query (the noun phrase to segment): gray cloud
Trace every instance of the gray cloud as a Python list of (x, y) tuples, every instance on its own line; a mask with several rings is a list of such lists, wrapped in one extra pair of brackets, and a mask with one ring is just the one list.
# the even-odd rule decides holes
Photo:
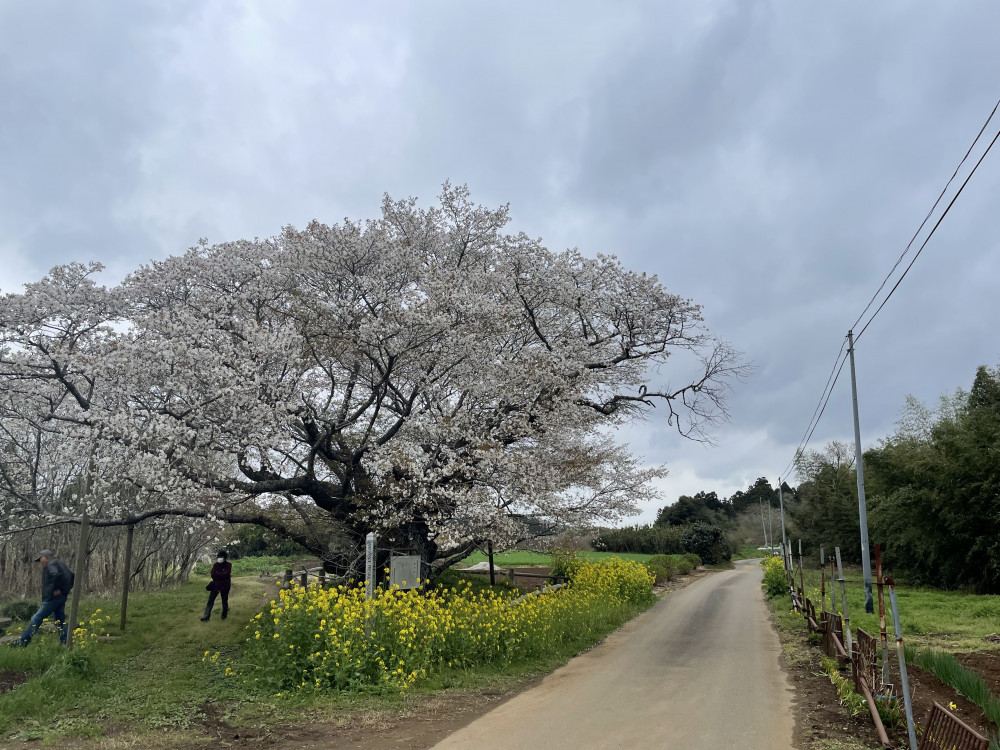
[[(664, 498), (708, 488), (727, 493), (765, 473), (775, 479), (804, 431), (843, 336), (916, 227), (997, 97), (999, 7), (989, 2), (921, 6), (851, 2), (826, 7), (726, 0), (690, 4), (514, 3), (492, 6), (455, 1), (341, 6), (247, 1), (233, 4), (8, 3), (0, 8), (0, 158), (6, 178), (0, 183), (0, 289), (8, 290), (62, 261), (101, 259), (115, 278), (151, 258), (182, 250), (203, 235), (214, 241), (276, 233), (282, 225), (373, 216), (383, 191), (431, 202), (442, 181), (467, 182), (481, 203), (511, 203), (515, 226), (555, 247), (617, 253), (631, 267), (657, 273), (671, 290), (702, 302), (710, 326), (759, 365), (756, 376), (732, 395), (733, 424), (719, 431), (716, 449), (685, 443), (653, 417), (626, 437), (651, 460), (675, 467)], [(1000, 360), (992, 326), (997, 317), (995, 280), (1000, 272), (994, 201), (1000, 182), (1000, 157), (994, 155), (984, 166), (903, 285), (857, 347), (865, 442), (888, 432), (907, 392), (926, 400), (970, 382), (976, 365)], [(846, 370), (813, 443), (851, 436)]]

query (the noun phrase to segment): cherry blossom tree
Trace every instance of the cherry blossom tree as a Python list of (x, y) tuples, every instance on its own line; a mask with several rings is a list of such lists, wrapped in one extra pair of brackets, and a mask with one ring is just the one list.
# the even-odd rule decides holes
[[(473, 205), (466, 188), (446, 184), (436, 208), (385, 198), (378, 220), (286, 229), (272, 239), (197, 245), (185, 254), (144, 266), (111, 289), (95, 283), (101, 266), (70, 264), (0, 301), (0, 377), (9, 396), (2, 419), (22, 423), (47, 444), (46, 461), (70, 475), (88, 475), (89, 498), (101, 497), (103, 523), (123, 523), (159, 515), (258, 523), (293, 539), (340, 569), (350, 569), (366, 531), (376, 529), (389, 544), (416, 549), (428, 561), (491, 539), (501, 542), (523, 537), (526, 522), (557, 525), (615, 522), (655, 495), (651, 482), (666, 469), (646, 467), (614, 438), (617, 428), (654, 413), (686, 436), (704, 440), (725, 413), (727, 389), (748, 371), (733, 348), (708, 333), (697, 304), (667, 292), (656, 277), (627, 270), (613, 257), (553, 252), (523, 234), (505, 233), (509, 211)], [(70, 517), (59, 510), (65, 486), (47, 488), (51, 502), (39, 503), (30, 480), (0, 475), (1, 515), (24, 524), (55, 523)], [(672, 386), (665, 377), (668, 363), (683, 382)]]

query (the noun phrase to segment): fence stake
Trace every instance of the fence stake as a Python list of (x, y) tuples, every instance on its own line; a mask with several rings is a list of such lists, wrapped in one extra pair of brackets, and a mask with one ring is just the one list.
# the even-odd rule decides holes
[(130, 587), (132, 554), (133, 548), (134, 524), (129, 524), (127, 528), (127, 533), (122, 593), (120, 624), (120, 630), (125, 632), (126, 626), (128, 597)]
[(824, 546), (820, 545), (820, 558), (821, 580), (821, 620), (825, 620), (825, 598), (826, 594), (825, 585), (825, 574), (824, 551)]
[(845, 648), (849, 659), (852, 653), (852, 638), (850, 628), (850, 623), (848, 606), (846, 594), (845, 580), (843, 576), (840, 551), (839, 547), (835, 547), (835, 554), (841, 592), (843, 611), (843, 624), (845, 639)]
[(830, 591), (831, 605), (833, 613), (837, 613), (838, 609), (836, 599), (836, 588), (834, 584), (836, 578), (835, 565), (835, 561), (832, 555), (829, 561), (831, 586)]
[(799, 564), (800, 582), (800, 598), (802, 599), (804, 607), (805, 598), (804, 579), (803, 559), (802, 548), (802, 541), (800, 537), (798, 541)]
[(901, 680), (901, 689), (903, 693), (910, 747), (910, 750), (917, 750), (917, 745), (914, 724), (912, 706), (909, 688), (903, 641), (895, 591), (894, 580), (887, 577), (886, 582), (889, 586), (890, 599), (897, 645), (897, 651)]
[(887, 652), (887, 634), (883, 583), (884, 585), (880, 545), (875, 543), (877, 593), (880, 623), (880, 642), (882, 665), (882, 679), (883, 685), (889, 685), (889, 672)]

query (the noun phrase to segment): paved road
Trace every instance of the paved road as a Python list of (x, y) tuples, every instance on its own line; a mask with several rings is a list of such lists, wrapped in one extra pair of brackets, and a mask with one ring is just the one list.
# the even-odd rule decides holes
[(576, 658), (531, 688), (438, 743), (433, 750), (586, 750), (657, 748), (673, 750), (791, 750), (793, 727), (790, 687), (779, 666), (780, 645), (770, 626), (760, 591), (760, 570), (754, 561), (741, 561), (734, 570), (715, 573), (669, 595), (596, 648)]

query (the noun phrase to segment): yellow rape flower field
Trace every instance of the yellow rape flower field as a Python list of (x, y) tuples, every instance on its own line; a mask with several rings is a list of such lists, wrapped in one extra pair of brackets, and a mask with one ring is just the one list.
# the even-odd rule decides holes
[(555, 650), (560, 644), (578, 639), (581, 634), (601, 635), (616, 628), (653, 600), (653, 577), (643, 564), (611, 557), (598, 562), (582, 562), (575, 566), (569, 585), (554, 591), (517, 598), (513, 592), (473, 591), (468, 584), (424, 590), (377, 589), (373, 599), (366, 600), (364, 586), (321, 589), (296, 587), (281, 591), (277, 600), (250, 621), (245, 656), (229, 667), (225, 674), (259, 682), (276, 691), (352, 691), (403, 692), (433, 675), (450, 669), (512, 664)]

